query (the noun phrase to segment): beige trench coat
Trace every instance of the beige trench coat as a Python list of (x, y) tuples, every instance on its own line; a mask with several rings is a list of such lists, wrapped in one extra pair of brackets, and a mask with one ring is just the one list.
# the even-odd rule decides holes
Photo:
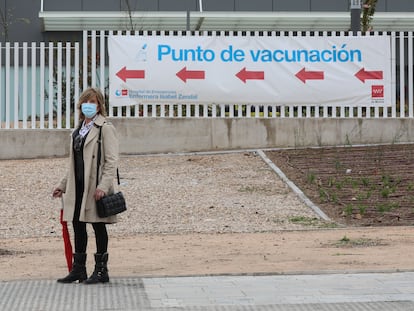
[[(101, 159), (99, 173), (99, 182), (97, 187), (102, 190), (107, 194), (114, 193), (114, 182), (116, 175), (119, 145), (116, 131), (113, 125), (106, 121), (105, 117), (99, 115), (95, 121), (95, 126), (91, 128), (89, 133), (86, 138), (83, 149), (85, 186), (82, 201), (79, 220), (83, 222), (94, 223), (94, 222), (115, 223), (117, 219), (116, 216), (101, 218), (97, 215), (96, 206), (94, 195), (96, 188), (97, 158), (99, 131), (99, 126), (102, 126), (102, 134)], [(69, 163), (67, 173), (61, 180), (58, 186), (64, 193), (63, 197), (64, 205), (63, 220), (72, 222), (75, 208), (76, 191), (75, 184), (75, 173), (72, 134), (71, 136)]]

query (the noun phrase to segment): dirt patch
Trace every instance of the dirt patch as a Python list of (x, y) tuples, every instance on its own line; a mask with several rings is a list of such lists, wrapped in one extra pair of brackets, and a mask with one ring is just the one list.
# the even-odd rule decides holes
[[(177, 276), (234, 274), (279, 274), (382, 271), (405, 271), (414, 269), (414, 262), (409, 254), (414, 253), (414, 230), (409, 227), (348, 228), (298, 231), (284, 231), (269, 233), (211, 234), (153, 235), (142, 234), (131, 236), (112, 236), (110, 241), (109, 262), (110, 277)], [(20, 254), (12, 256), (0, 256), (0, 281), (21, 279), (56, 279), (67, 274), (65, 259), (63, 255), (63, 241), (58, 238), (40, 238), (14, 239), (0, 240), (0, 248), (10, 250)], [(88, 274), (93, 271), (93, 256), (94, 246), (91, 242), (88, 251)]]
[(338, 223), (350, 226), (405, 226), (414, 224), (414, 180), (412, 176), (414, 169), (414, 144), (397, 144), (395, 145), (380, 145), (376, 146), (294, 149), (266, 152), (267, 156), (317, 205), (332, 219)]

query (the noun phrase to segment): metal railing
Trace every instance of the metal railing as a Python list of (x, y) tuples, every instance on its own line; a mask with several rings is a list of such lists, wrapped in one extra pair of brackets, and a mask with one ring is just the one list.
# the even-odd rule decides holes
[[(0, 44), (0, 129), (15, 129), (72, 128), (77, 125), (78, 117), (75, 107), (77, 98), (82, 90), (89, 86), (98, 87), (107, 94), (109, 85), (107, 42), (108, 36), (113, 34), (134, 35), (165, 35), (184, 36), (195, 35), (224, 36), (232, 35), (239, 36), (351, 36), (348, 32), (226, 32), (171, 32), (149, 31), (132, 33), (127, 31), (83, 31), (83, 43), (52, 43), (10, 43)], [(108, 113), (110, 117), (161, 118), (216, 118), (347, 118), (414, 118), (414, 111), (413, 32), (396, 32), (382, 33), (376, 32), (357, 35), (391, 35), (391, 49), (392, 101), (390, 107), (373, 107), (368, 102), (366, 107), (341, 106), (312, 106), (308, 105), (298, 106), (287, 106), (278, 104), (264, 105), (256, 105), (240, 102), (237, 106), (218, 103), (191, 103), (139, 104), (122, 107), (108, 107)]]

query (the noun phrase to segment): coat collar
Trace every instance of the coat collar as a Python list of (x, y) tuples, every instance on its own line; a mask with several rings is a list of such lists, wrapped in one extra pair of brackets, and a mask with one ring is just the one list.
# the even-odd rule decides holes
[(104, 123), (106, 119), (105, 117), (100, 114), (99, 114), (95, 121), (94, 122), (96, 126), (101, 127)]
[(90, 142), (96, 137), (99, 135), (100, 126), (101, 128), (107, 119), (103, 116), (99, 114), (95, 121), (94, 120), (94, 125), (91, 129), (89, 133), (86, 138), (85, 142), (85, 146)]

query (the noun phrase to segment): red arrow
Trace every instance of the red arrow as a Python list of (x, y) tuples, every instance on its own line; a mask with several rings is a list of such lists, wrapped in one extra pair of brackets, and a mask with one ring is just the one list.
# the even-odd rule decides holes
[(383, 71), (366, 71), (363, 67), (362, 69), (358, 71), (355, 75), (356, 77), (364, 83), (365, 83), (365, 80), (370, 79), (383, 79)]
[(298, 72), (295, 76), (299, 79), (304, 83), (306, 83), (306, 80), (324, 80), (324, 72), (322, 71), (306, 71), (306, 69), (304, 68)]
[(176, 73), (176, 74), (180, 79), (186, 83), (187, 79), (205, 79), (205, 71), (191, 71), (186, 69), (186, 67), (183, 68), (183, 69)]
[(236, 74), (237, 77), (245, 83), (247, 79), (258, 80), (264, 80), (264, 72), (262, 71), (247, 71), (245, 67), (241, 70), (241, 71)]
[(120, 71), (115, 74), (119, 77), (119, 78), (125, 82), (126, 82), (127, 79), (141, 79), (145, 78), (145, 71), (143, 70), (127, 70), (125, 65)]

